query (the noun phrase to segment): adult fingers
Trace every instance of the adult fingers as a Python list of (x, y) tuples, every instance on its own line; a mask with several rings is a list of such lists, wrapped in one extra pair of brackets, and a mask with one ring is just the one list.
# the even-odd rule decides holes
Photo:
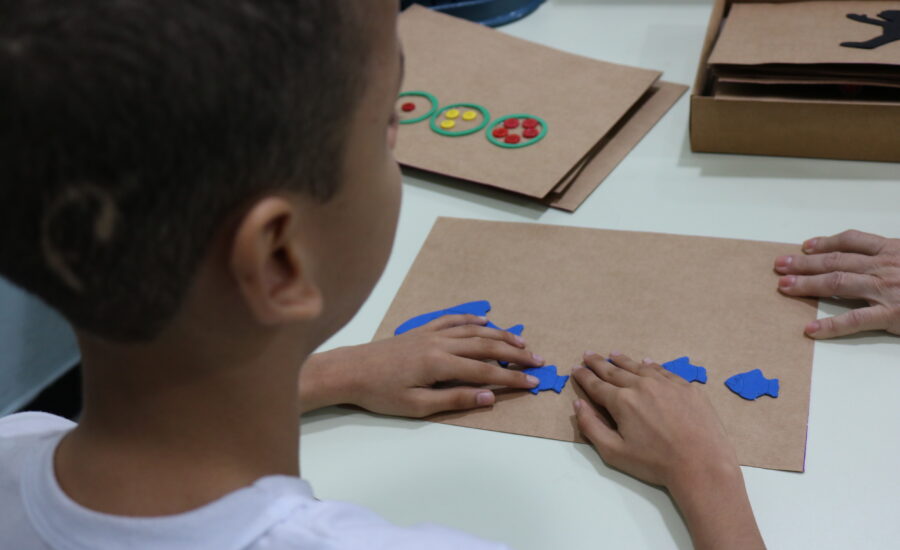
[(530, 389), (538, 385), (540, 381), (535, 377), (514, 369), (508, 369), (479, 361), (456, 356), (450, 356), (438, 371), (438, 376), (441, 381), (456, 380), (471, 384), (484, 385), (491, 385)]
[(803, 251), (808, 254), (815, 254), (834, 251), (843, 252), (851, 252), (869, 255), (878, 254), (886, 242), (886, 238), (876, 235), (855, 230), (850, 230), (828, 237), (816, 237), (803, 242)]
[(588, 368), (580, 366), (575, 366), (572, 371), (571, 376), (584, 391), (591, 400), (610, 411), (617, 410), (617, 387), (601, 379), (595, 372)]
[(807, 276), (791, 275), (779, 277), (778, 288), (782, 293), (794, 296), (808, 296), (827, 297), (836, 296), (846, 298), (853, 298), (874, 299), (878, 297), (879, 280), (875, 276), (840, 271), (824, 274)]
[(503, 341), (511, 345), (522, 348), (525, 348), (525, 342), (522, 337), (506, 331), (473, 324), (467, 324), (449, 328), (443, 331), (441, 335), (452, 338), (488, 338)]
[(511, 344), (504, 340), (500, 340), (490, 337), (474, 337), (470, 338), (453, 338), (446, 341), (445, 351), (457, 356), (481, 360), (494, 360), (508, 362), (524, 366), (533, 367), (541, 366), (544, 362), (543, 358), (516, 345)]
[(619, 453), (624, 442), (619, 433), (603, 420), (599, 413), (591, 403), (580, 399), (573, 402), (576, 419), (579, 429), (598, 451), (602, 458), (608, 459)]
[(868, 273), (874, 266), (872, 257), (862, 254), (834, 252), (820, 254), (804, 255), (793, 255), (779, 256), (775, 261), (775, 269), (778, 273), (787, 274), (802, 274), (807, 275), (828, 273), (838, 271), (860, 273)]
[(483, 325), (487, 322), (487, 318), (469, 314), (453, 314), (451, 315), (445, 315), (433, 320), (426, 324), (409, 331), (411, 333), (419, 331), (436, 331), (466, 325)]
[(463, 410), (490, 406), (495, 403), (496, 397), (492, 391), (482, 388), (460, 386), (446, 389), (418, 388), (414, 391), (410, 413), (411, 416), (420, 417), (430, 416), (439, 412), (455, 410)]
[(891, 318), (890, 311), (887, 307), (879, 305), (855, 309), (837, 316), (817, 320), (810, 323), (805, 327), (805, 333), (814, 339), (825, 339), (854, 334), (858, 332), (873, 330), (882, 330), (888, 328)]
[(584, 357), (584, 364), (592, 371), (603, 380), (618, 387), (626, 387), (634, 384), (638, 380), (637, 369), (639, 365), (628, 358), (620, 355), (612, 357), (608, 360), (599, 355), (595, 354), (586, 353)]

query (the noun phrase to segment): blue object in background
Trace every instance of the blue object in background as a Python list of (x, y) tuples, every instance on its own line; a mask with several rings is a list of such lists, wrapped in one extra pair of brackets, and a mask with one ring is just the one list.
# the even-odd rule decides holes
[(80, 356), (75, 336), (69, 324), (57, 313), (37, 298), (25, 292), (0, 276), (0, 416), (15, 412), (30, 401), (39, 393), (79, 362)]
[(540, 381), (539, 385), (529, 391), (536, 395), (541, 391), (552, 390), (558, 394), (561, 392), (570, 376), (561, 376), (557, 374), (557, 367), (553, 364), (540, 367), (522, 369), (522, 372), (537, 377)]
[(503, 25), (521, 19), (537, 9), (545, 0), (401, 0), (401, 9), (405, 9), (415, 3), (458, 17), (493, 27)]
[(707, 373), (705, 367), (691, 365), (689, 357), (685, 356), (662, 364), (661, 366), (667, 370), (683, 378), (688, 382), (692, 382), (696, 381), (705, 384), (707, 381)]
[(725, 384), (729, 389), (743, 398), (749, 400), (754, 400), (763, 395), (767, 394), (776, 399), (779, 393), (779, 379), (766, 379), (759, 368), (750, 371), (738, 374), (726, 379)]

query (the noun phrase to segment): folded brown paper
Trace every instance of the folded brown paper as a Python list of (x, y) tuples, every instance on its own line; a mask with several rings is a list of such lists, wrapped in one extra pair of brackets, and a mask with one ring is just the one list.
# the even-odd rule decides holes
[[(578, 165), (587, 165), (598, 151), (597, 145), (650, 90), (660, 77), (660, 72), (607, 63), (559, 51), (414, 5), (400, 15), (399, 27), (406, 58), (406, 75), (403, 88), (408, 91), (424, 91), (435, 95), (442, 106), (464, 102), (481, 105), (489, 111), (492, 119), (515, 113), (526, 113), (539, 116), (547, 122), (547, 136), (533, 145), (517, 149), (501, 148), (487, 141), (484, 130), (462, 137), (447, 137), (431, 131), (428, 121), (401, 125), (395, 154), (401, 164), (443, 174), (542, 199), (558, 187), (567, 189), (574, 181), (571, 176)], [(666, 109), (653, 110), (655, 119), (647, 123), (645, 113), (637, 120), (643, 131), (625, 153), (644, 135), (680, 94), (674, 97), (664, 94), (654, 103), (669, 99)], [(582, 181), (581, 187), (589, 187), (580, 200), (568, 200), (569, 209), (574, 209), (600, 182), (600, 177), (590, 182)], [(621, 159), (606, 162), (608, 173)], [(676, 84), (660, 83), (669, 91)]]
[[(802, 333), (802, 328), (816, 317), (816, 301), (779, 296), (772, 267), (775, 256), (796, 251), (796, 246), (776, 243), (442, 218), (437, 221), (378, 330), (375, 338), (389, 337), (400, 323), (415, 315), (469, 301), (487, 298), (494, 305), (489, 317), (501, 327), (523, 322), (529, 347), (567, 374), (586, 349), (606, 353), (613, 349), (638, 357), (652, 357), (662, 362), (688, 354), (694, 363), (707, 368), (709, 381), (703, 389), (712, 401), (745, 465), (802, 472), (804, 463), (813, 345)], [(560, 395), (548, 391), (535, 396), (525, 391), (499, 391), (497, 404), (490, 409), (433, 416), (430, 420), (456, 425), (579, 442), (572, 420), (571, 403), (577, 392), (571, 381)], [(768, 378), (780, 378), (781, 397), (746, 401), (723, 386), (728, 376), (760, 367)]]

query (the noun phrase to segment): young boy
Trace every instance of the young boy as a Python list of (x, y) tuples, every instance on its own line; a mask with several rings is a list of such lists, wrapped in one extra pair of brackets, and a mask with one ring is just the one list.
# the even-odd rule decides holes
[[(283, 0), (11, 0), (0, 3), (0, 162), (6, 178), (0, 192), (0, 273), (55, 306), (76, 327), (84, 364), (84, 410), (78, 424), (40, 413), (15, 414), (0, 421), (0, 541), (12, 549), (201, 548), (498, 548), (460, 533), (430, 525), (401, 529), (354, 505), (314, 500), (309, 486), (298, 477), (299, 411), (334, 403), (355, 403), (378, 412), (422, 416), (441, 409), (490, 405), (494, 395), (478, 383), (527, 388), (534, 384), (521, 373), (477, 361), (490, 357), (532, 366), (542, 363), (516, 337), (484, 327), (482, 318), (446, 317), (404, 337), (316, 356), (300, 369), (311, 352), (352, 317), (375, 283), (390, 252), (399, 206), (400, 174), (391, 152), (397, 128), (393, 110), (403, 71), (393, 1)], [(579, 426), (612, 466), (669, 488), (682, 509), (698, 548), (762, 548), (733, 450), (704, 395), (650, 361), (640, 364), (615, 353), (609, 360), (590, 353), (573, 375), (587, 394), (617, 422), (613, 427), (590, 402), (575, 402)], [(476, 386), (434, 390), (435, 381), (461, 379)]]

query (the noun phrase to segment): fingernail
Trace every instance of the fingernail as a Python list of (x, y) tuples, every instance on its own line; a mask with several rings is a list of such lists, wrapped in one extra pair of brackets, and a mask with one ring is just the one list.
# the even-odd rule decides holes
[(476, 398), (476, 404), (479, 406), (487, 406), (493, 404), (494, 400), (494, 396), (493, 392), (487, 391), (477, 393)]
[(543, 364), (544, 362), (544, 358), (536, 353), (532, 353), (533, 360), (539, 364)]
[(641, 361), (645, 364), (653, 364), (655, 361), (653, 359), (649, 358), (645, 358)]
[(537, 377), (530, 375), (526, 375), (526, 379), (529, 385), (533, 387), (539, 385), (540, 381)]
[(578, 370), (584, 368), (582, 365), (576, 365), (571, 369), (572, 373), (573, 373)]
[(786, 269), (790, 267), (793, 261), (792, 256), (780, 256), (776, 258), (775, 265), (776, 269), (782, 270)]
[(576, 413), (581, 409), (582, 403), (580, 399), (576, 399), (573, 403), (573, 408)]
[(804, 242), (803, 247), (803, 251), (808, 253), (814, 251), (818, 240), (817, 238), (813, 238), (808, 240)]
[(597, 354), (593, 351), (585, 351), (583, 354), (584, 357), (587, 357), (592, 356)]
[(813, 334), (819, 331), (821, 327), (820, 323), (817, 321), (813, 321), (806, 325), (805, 329), (805, 333), (809, 334)]
[(518, 335), (514, 335), (515, 339), (517, 343), (524, 347), (525, 345), (525, 341), (522, 337)]
[(783, 288), (785, 289), (794, 286), (796, 280), (796, 276), (792, 275), (787, 275), (789, 276), (784, 276), (779, 278), (779, 288)]
[(487, 323), (487, 317), (483, 316), (478, 316), (478, 320), (483, 324)]
[(618, 356), (622, 354), (618, 351), (611, 351), (610, 354), (611, 357)]

